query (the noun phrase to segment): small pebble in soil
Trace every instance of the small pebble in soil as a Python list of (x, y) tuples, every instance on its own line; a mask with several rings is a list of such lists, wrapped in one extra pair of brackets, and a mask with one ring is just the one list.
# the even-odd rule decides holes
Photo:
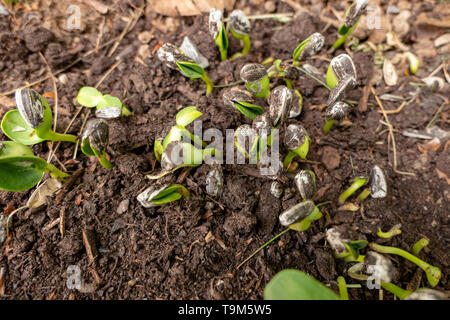
[(125, 199), (120, 202), (118, 207), (116, 211), (118, 214), (122, 214), (126, 212), (128, 209), (130, 201), (129, 199)]

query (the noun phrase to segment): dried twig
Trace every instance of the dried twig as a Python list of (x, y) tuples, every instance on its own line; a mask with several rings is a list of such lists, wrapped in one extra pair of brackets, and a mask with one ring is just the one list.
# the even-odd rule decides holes
[(393, 150), (394, 161), (393, 168), (396, 173), (404, 175), (408, 175), (415, 176), (415, 173), (401, 171), (397, 170), (397, 161), (396, 144), (394, 132), (393, 127), (389, 120), (389, 119), (380, 99), (379, 98), (376, 94), (375, 90), (374, 89), (372, 85), (371, 89), (372, 93), (374, 96), (378, 104), (381, 109), (386, 122), (387, 127), (388, 127), (391, 139), (392, 140)]

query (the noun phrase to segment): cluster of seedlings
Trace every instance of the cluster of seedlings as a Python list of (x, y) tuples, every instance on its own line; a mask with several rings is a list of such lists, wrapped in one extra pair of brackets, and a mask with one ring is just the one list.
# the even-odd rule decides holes
[[(299, 90), (293, 88), (293, 80), (299, 79), (302, 73), (307, 73), (302, 66), (305, 61), (321, 51), (326, 39), (319, 33), (314, 33), (296, 47), (290, 60), (272, 59), (272, 65), (267, 68), (262, 64), (250, 63), (243, 66), (239, 74), (246, 88), (231, 88), (223, 94), (223, 104), (241, 113), (252, 121), (252, 125), (244, 124), (236, 129), (234, 142), (238, 152), (251, 162), (264, 167), (269, 147), (281, 136), (286, 153), (279, 161), (282, 171), (295, 171), (296, 167), (292, 165), (294, 158), (306, 159), (312, 141), (306, 130), (296, 118), (302, 113), (303, 97)], [(47, 140), (77, 142), (77, 136), (57, 133), (52, 130), (52, 112), (45, 98), (31, 89), (21, 89), (16, 92), (17, 109), (7, 113), (2, 122), (2, 131), (14, 141), (0, 142), (0, 189), (12, 191), (26, 190), (36, 185), (42, 178), (44, 172), (63, 181), (69, 176), (44, 160), (35, 156), (27, 146)], [(350, 277), (361, 280), (368, 280), (371, 265), (381, 271), (381, 286), (402, 299), (415, 299), (424, 297), (445, 298), (443, 294), (430, 288), (411, 293), (394, 285), (396, 271), (392, 263), (384, 254), (394, 254), (405, 258), (424, 270), (431, 287), (435, 287), (441, 277), (441, 270), (419, 259), (416, 255), (427, 243), (423, 239), (414, 245), (412, 253), (396, 248), (370, 243), (358, 233), (342, 226), (327, 229), (326, 236), (336, 258), (354, 264), (347, 272)], [(161, 173), (146, 178), (156, 180), (180, 168), (199, 165), (208, 158), (218, 154), (219, 150), (207, 147), (205, 142), (188, 130), (187, 126), (202, 115), (194, 105), (180, 110), (176, 116), (176, 123), (165, 137), (156, 138), (154, 144), (154, 154), (162, 169)], [(82, 87), (76, 99), (78, 103), (88, 108), (95, 108), (95, 118), (88, 121), (79, 142), (83, 153), (97, 158), (104, 168), (113, 167), (106, 152), (109, 130), (106, 120), (130, 115), (130, 111), (115, 97), (99, 92), (96, 88)], [(251, 49), (250, 34), (251, 26), (248, 18), (241, 10), (234, 10), (225, 22), (221, 11), (212, 9), (210, 13), (208, 28), (218, 49), (221, 60), (234, 59), (247, 55)], [(330, 92), (326, 105), (324, 132), (328, 133), (336, 120), (344, 119), (352, 108), (345, 100), (347, 93), (356, 87), (357, 73), (351, 57), (344, 53), (332, 59), (326, 74), (326, 85)], [(313, 200), (317, 190), (315, 173), (310, 170), (301, 170), (296, 173), (294, 181), (302, 201), (280, 214), (279, 221), (286, 229), (255, 252), (244, 263), (271, 242), (289, 230), (304, 231), (323, 216), (319, 208), (323, 204), (315, 204)], [(285, 270), (276, 275), (266, 288), (264, 296), (270, 299), (310, 298), (315, 299), (339, 299), (335, 293), (304, 273), (294, 270)], [(185, 47), (186, 52), (172, 44), (166, 43), (158, 49), (157, 56), (164, 65), (192, 79), (201, 79), (206, 83), (206, 95), (213, 93), (214, 85), (207, 75), (201, 54), (192, 42)], [(388, 190), (385, 176), (381, 168), (375, 164), (369, 177), (356, 177), (348, 189), (343, 192), (337, 201), (342, 206), (354, 194), (362, 189), (356, 200), (360, 202), (368, 198), (385, 198)], [(189, 199), (190, 193), (184, 186), (177, 184), (163, 184), (156, 182), (137, 196), (139, 203), (146, 208), (163, 205), (185, 197)], [(347, 11), (344, 24), (338, 30), (340, 37), (333, 45), (334, 50), (343, 44), (358, 22), (367, 4), (368, 0), (356, 0)], [(223, 191), (224, 179), (221, 164), (211, 164), (205, 181), (207, 194), (213, 197), (220, 197)], [(279, 199), (285, 192), (280, 177), (283, 172), (277, 171), (269, 176), (274, 180), (271, 186), (271, 194)], [(228, 49), (228, 32), (243, 43), (242, 51), (229, 56)], [(338, 283), (342, 299), (349, 299), (344, 277), (338, 277)], [(378, 231), (379, 238), (389, 238), (400, 233), (400, 227), (396, 226), (387, 232)], [(285, 84), (270, 88), (271, 79), (282, 79)], [(255, 101), (265, 100), (268, 107), (260, 106)], [(367, 247), (371, 249), (365, 255), (361, 254)]]

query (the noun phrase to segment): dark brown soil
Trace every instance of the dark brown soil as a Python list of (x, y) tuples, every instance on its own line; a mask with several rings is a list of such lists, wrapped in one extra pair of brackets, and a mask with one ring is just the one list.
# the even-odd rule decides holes
[[(58, 132), (64, 131), (78, 107), (73, 100), (82, 85), (94, 86), (120, 56), (123, 62), (100, 84), (99, 91), (121, 97), (133, 112), (131, 117), (110, 121), (110, 144), (108, 151), (114, 165), (114, 169), (105, 169), (79, 151), (76, 160), (72, 160), (74, 145), (62, 144), (56, 155), (69, 172), (84, 169), (72, 185), (37, 210), (20, 212), (13, 220), (12, 234), (0, 248), (0, 267), (5, 269), (5, 293), (0, 299), (261, 299), (264, 287), (279, 270), (290, 268), (302, 270), (336, 289), (335, 281), (338, 275), (344, 275), (349, 283), (359, 283), (346, 276), (347, 265), (334, 258), (324, 236), (326, 229), (334, 225), (347, 225), (357, 230), (370, 241), (375, 241), (407, 250), (422, 237), (430, 238), (430, 244), (418, 256), (443, 270), (443, 277), (436, 289), (448, 290), (449, 240), (448, 210), (450, 197), (447, 181), (439, 177), (438, 171), (449, 175), (448, 147), (445, 143), (436, 151), (421, 152), (417, 144), (424, 142), (395, 133), (398, 170), (415, 172), (415, 176), (397, 174), (393, 169), (392, 141), (388, 144), (388, 134), (374, 97), (370, 94), (366, 112), (354, 107), (345, 126), (335, 127), (328, 136), (323, 134), (324, 106), (329, 90), (304, 75), (293, 84), (304, 96), (303, 113), (294, 122), (301, 122), (313, 140), (307, 161), (298, 166), (313, 170), (318, 178), (318, 192), (314, 202), (332, 202), (320, 208), (325, 215), (305, 232), (288, 232), (238, 270), (236, 266), (265, 242), (283, 230), (278, 221), (278, 214), (302, 200), (295, 188), (291, 199), (277, 199), (270, 194), (271, 180), (260, 176), (255, 165), (224, 165), (225, 184), (223, 196), (216, 200), (205, 195), (205, 180), (209, 166), (203, 165), (186, 172), (181, 170), (163, 180), (180, 182), (190, 190), (192, 197), (153, 209), (145, 209), (135, 200), (138, 194), (153, 183), (145, 178), (154, 166), (153, 141), (167, 133), (181, 107), (196, 105), (202, 113), (203, 128), (232, 129), (250, 121), (235, 110), (224, 107), (222, 100), (223, 89), (216, 89), (211, 96), (205, 97), (203, 82), (190, 80), (162, 65), (155, 55), (143, 58), (137, 54), (140, 47), (139, 33), (151, 29), (153, 37), (148, 44), (151, 51), (163, 41), (180, 45), (184, 35), (189, 35), (211, 64), (207, 71), (214, 83), (223, 84), (239, 80), (240, 67), (249, 62), (260, 62), (269, 57), (288, 59), (299, 42), (314, 32), (324, 32), (327, 49), (335, 40), (337, 29), (305, 13), (285, 25), (269, 19), (252, 21), (252, 48), (249, 56), (232, 61), (220, 62), (218, 52), (206, 29), (205, 17), (183, 18), (175, 32), (158, 30), (162, 18), (146, 8), (145, 13), (120, 43), (111, 58), (107, 56), (112, 45), (86, 57), (65, 72), (68, 78), (67, 84), (58, 83), (59, 111)], [(48, 69), (37, 52), (42, 52), (54, 72), (96, 47), (98, 32), (95, 25), (88, 25), (84, 31), (65, 32), (65, 39), (44, 28), (34, 18), (25, 26), (27, 11), (22, 8), (13, 17), (1, 18), (0, 45), (0, 91), (5, 92), (44, 76)], [(420, 94), (399, 113), (388, 116), (396, 131), (411, 128), (423, 130), (443, 102), (442, 96), (408, 83), (419, 81), (415, 76), (401, 76), (398, 86), (386, 88), (383, 82), (376, 88), (377, 94), (389, 93), (406, 97), (418, 88)], [(389, 194), (383, 199), (368, 198), (358, 212), (338, 211), (337, 199), (355, 176), (368, 176), (374, 164), (384, 169), (388, 180)], [(357, 87), (347, 99), (361, 101), (372, 76), (373, 54), (359, 51), (353, 55), (359, 77)], [(414, 265), (398, 257), (392, 257), (400, 275), (396, 284), (404, 288), (414, 289), (427, 285), (424, 273)], [(106, 18), (108, 27), (100, 40), (101, 44), (119, 35), (127, 23), (117, 16), (125, 16), (131, 8), (123, 0)], [(31, 193), (27, 192), (0, 192), (1, 209), (24, 206)], [(84, 283), (83, 292), (67, 289), (67, 267), (79, 265)], [(91, 262), (83, 244), (83, 233), (90, 229), (99, 255)], [(402, 235), (382, 241), (375, 235), (378, 227), (385, 231), (397, 223), (402, 223)], [(308, 60), (310, 64), (325, 72), (332, 54), (323, 49), (318, 58)], [(378, 291), (367, 290), (363, 284), (362, 289), (350, 289), (352, 299), (378, 299)], [(440, 56), (423, 62), (422, 75), (426, 76), (441, 63)], [(1, 114), (15, 107), (12, 95), (0, 100)], [(65, 215), (65, 236), (61, 236), (58, 226), (47, 228), (56, 218)], [(68, 133), (77, 134), (87, 113), (86, 108), (75, 121)], [(436, 121), (442, 129), (448, 130), (448, 104)], [(49, 146), (44, 143), (31, 147), (36, 155), (47, 158)], [(54, 91), (49, 79), (33, 87), (41, 93)], [(284, 174), (285, 189), (294, 188), (293, 174)], [(294, 11), (283, 2), (275, 1), (276, 12)], [(264, 11), (243, 1), (238, 7), (249, 7), (251, 13)], [(385, 109), (396, 109), (399, 103), (383, 101)], [(231, 40), (231, 52), (239, 51), (239, 42)], [(271, 87), (283, 83), (272, 80)], [(392, 299), (392, 295), (385, 292), (385, 299)]]

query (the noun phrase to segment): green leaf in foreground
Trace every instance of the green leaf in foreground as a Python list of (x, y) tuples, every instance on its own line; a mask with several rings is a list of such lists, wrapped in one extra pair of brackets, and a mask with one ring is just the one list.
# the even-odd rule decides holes
[(264, 299), (269, 300), (339, 300), (339, 297), (332, 291), (315, 279), (301, 271), (291, 269), (287, 269), (280, 272), (269, 282), (264, 291)]

